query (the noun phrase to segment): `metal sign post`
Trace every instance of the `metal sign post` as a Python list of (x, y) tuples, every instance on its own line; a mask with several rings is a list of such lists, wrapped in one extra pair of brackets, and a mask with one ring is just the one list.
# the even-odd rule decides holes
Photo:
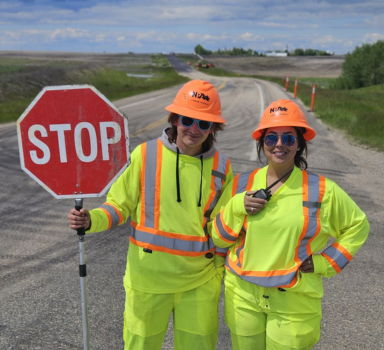
[[(82, 312), (83, 330), (83, 334), (84, 350), (90, 350), (89, 343), (89, 326), (88, 303), (88, 293), (87, 280), (86, 265), (85, 248), (84, 244), (85, 240), (85, 228), (81, 228), (77, 230), (79, 241), (79, 254), (80, 259), (79, 264), (79, 271), (81, 291)], [(83, 199), (81, 198), (79, 199), (75, 199), (75, 208), (78, 212), (83, 208)]]

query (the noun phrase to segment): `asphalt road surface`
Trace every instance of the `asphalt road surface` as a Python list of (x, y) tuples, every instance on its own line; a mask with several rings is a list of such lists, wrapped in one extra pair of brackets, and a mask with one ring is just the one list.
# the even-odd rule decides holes
[[(74, 201), (69, 199), (57, 200), (21, 170), (19, 157), (15, 123), (0, 125), (0, 215), (1, 233), (0, 256), (0, 349), (13, 350), (61, 349), (66, 350), (83, 349), (82, 323), (80, 289), (78, 270), (79, 258), (77, 235), (67, 226), (67, 213), (74, 205)], [(382, 330), (383, 324), (383, 305), (382, 220), (376, 218), (372, 196), (365, 192), (362, 184), (351, 180), (359, 171), (350, 159), (347, 152), (340, 150), (328, 131), (311, 113), (306, 112), (310, 124), (317, 132), (317, 136), (309, 147), (309, 170), (319, 173), (335, 181), (346, 190), (368, 215), (371, 225), (371, 233), (366, 243), (353, 260), (338, 276), (324, 281), (325, 293), (323, 304), (322, 337), (314, 349), (344, 349), (369, 350), (384, 349)], [(86, 236), (85, 247), (88, 278), (90, 336), (91, 350), (106, 350), (123, 349), (122, 331), (123, 325), (124, 295), (123, 283), (128, 245), (129, 223), (110, 231)], [(273, 100), (293, 97), (280, 87), (265, 81), (241, 78), (219, 78), (211, 77), (184, 64), (175, 57), (169, 57), (170, 61), (183, 75), (208, 80), (218, 88), (222, 103), (223, 114), (227, 120), (227, 127), (218, 137), (217, 147), (230, 158), (235, 174), (261, 166), (256, 160), (255, 144), (250, 133), (256, 128), (262, 111)], [(116, 106), (129, 118), (130, 150), (142, 142), (158, 137), (166, 124), (167, 113), (164, 109), (173, 99), (180, 86), (175, 87), (117, 101)], [(231, 349), (230, 337), (223, 316), (223, 299), (220, 304), (220, 328), (217, 349), (224, 350)], [(90, 208), (100, 205), (106, 198), (84, 199), (84, 206)], [(171, 323), (162, 349), (173, 349)]]

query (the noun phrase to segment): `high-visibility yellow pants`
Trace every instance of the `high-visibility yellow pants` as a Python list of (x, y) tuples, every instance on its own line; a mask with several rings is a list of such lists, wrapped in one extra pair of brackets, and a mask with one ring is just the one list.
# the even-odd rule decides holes
[(168, 327), (169, 317), (173, 311), (174, 345), (174, 350), (214, 350), (216, 345), (218, 333), (218, 305), (221, 287), (221, 278), (217, 273), (211, 280), (196, 288), (185, 292), (161, 294), (144, 293), (130, 288), (126, 286), (126, 297), (124, 317), (124, 334), (125, 350), (161, 350), (163, 341)]
[(266, 288), (244, 281), (234, 274), (226, 270), (225, 275), (225, 319), (231, 333), (233, 350), (251, 350), (256, 349), (261, 350), (265, 349), (270, 350), (309, 350), (319, 341), (320, 335), (321, 309), (321, 298), (315, 298), (304, 293), (285, 291), (280, 291), (276, 288)]

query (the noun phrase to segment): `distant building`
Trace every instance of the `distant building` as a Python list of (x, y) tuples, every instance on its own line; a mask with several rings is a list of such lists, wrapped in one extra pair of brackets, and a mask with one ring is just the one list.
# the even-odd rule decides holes
[(266, 51), (265, 54), (265, 56), (270, 57), (287, 57), (288, 55), (288, 53), (284, 51)]

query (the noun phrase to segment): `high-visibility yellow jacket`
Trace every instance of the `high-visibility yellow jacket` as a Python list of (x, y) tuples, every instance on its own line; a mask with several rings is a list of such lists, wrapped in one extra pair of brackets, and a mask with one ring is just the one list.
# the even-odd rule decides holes
[(91, 228), (88, 232), (99, 232), (124, 223), (131, 215), (131, 230), (126, 272), (124, 283), (131, 288), (150, 293), (161, 293), (187, 291), (205, 283), (217, 273), (214, 260), (215, 247), (207, 231), (207, 223), (210, 219), (210, 215), (223, 189), (233, 178), (230, 161), (213, 147), (203, 154), (193, 157), (180, 153), (174, 143), (169, 143), (165, 130), (162, 137), (139, 145), (131, 154), (131, 164), (112, 186), (108, 194), (106, 202), (98, 208), (91, 211)]
[[(250, 172), (237, 175), (223, 194), (212, 216), (215, 216), (210, 229), (214, 243), (219, 247), (229, 247), (226, 259), (226, 269), (247, 281), (265, 287), (278, 287), (304, 291), (318, 297), (322, 297), (321, 276), (330, 277), (340, 272), (352, 258), (365, 241), (369, 232), (369, 225), (366, 216), (349, 196), (333, 181), (307, 171), (302, 171), (296, 167), (287, 180), (274, 194), (263, 210), (256, 214), (248, 216), (244, 206), (244, 192), (266, 188), (267, 167)], [(315, 274), (302, 274), (298, 272), (299, 267), (309, 255), (313, 255)], [(333, 243), (323, 251), (331, 235), (334, 239)]]

